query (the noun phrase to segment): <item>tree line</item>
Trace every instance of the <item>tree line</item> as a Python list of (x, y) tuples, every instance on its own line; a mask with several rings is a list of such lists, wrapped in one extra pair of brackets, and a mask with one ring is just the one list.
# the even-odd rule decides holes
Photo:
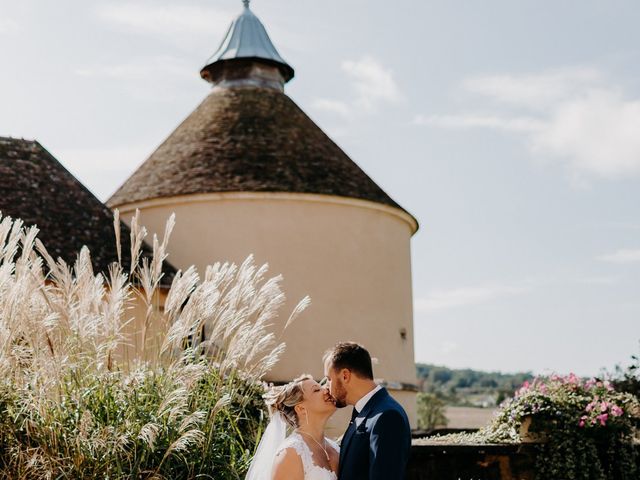
[(497, 405), (504, 399), (511, 396), (524, 382), (533, 378), (533, 374), (529, 372), (510, 373), (494, 372), (489, 372), (471, 369), (455, 369), (431, 364), (417, 363), (416, 368), (419, 388), (421, 392), (429, 393), (434, 395), (448, 405), (481, 406), (487, 407)]

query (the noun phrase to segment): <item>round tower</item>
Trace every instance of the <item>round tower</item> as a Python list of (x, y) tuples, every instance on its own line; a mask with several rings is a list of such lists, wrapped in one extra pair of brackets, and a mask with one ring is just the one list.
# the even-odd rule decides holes
[(284, 86), (294, 75), (294, 71), (277, 52), (262, 24), (246, 3), (242, 13), (234, 20), (220, 47), (199, 73), (213, 85), (210, 93), (107, 202), (111, 208), (119, 208), (125, 217), (139, 208), (143, 222), (151, 232), (162, 232), (167, 218), (175, 211), (177, 222), (170, 247), (171, 264), (183, 269), (193, 264), (202, 272), (205, 266), (219, 260), (241, 262), (252, 253), (258, 263), (269, 262), (271, 274), (282, 273), (289, 311), (304, 295), (310, 295), (313, 305), (282, 334), (288, 349), (266, 380), (282, 383), (304, 372), (323, 377), (322, 354), (338, 341), (353, 340), (365, 345), (377, 360), (373, 373), (406, 408), (414, 429), (416, 420), (410, 239), (418, 227), (416, 219), (390, 198), (284, 93)]

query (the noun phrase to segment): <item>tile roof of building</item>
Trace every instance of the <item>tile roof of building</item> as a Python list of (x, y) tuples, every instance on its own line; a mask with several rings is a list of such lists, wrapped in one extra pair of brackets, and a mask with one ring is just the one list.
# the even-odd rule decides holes
[[(95, 272), (106, 272), (110, 263), (118, 260), (113, 225), (113, 213), (68, 171), (44, 148), (37, 141), (0, 137), (0, 211), (3, 215), (22, 219), (27, 226), (36, 225), (40, 229), (38, 236), (54, 258), (61, 258), (68, 263), (74, 262), (82, 246), (86, 245), (90, 250)], [(121, 222), (121, 235), (123, 264), (128, 268), (130, 260), (129, 228)], [(163, 284), (168, 285), (177, 271), (169, 263), (165, 262)], [(143, 255), (149, 255), (150, 247), (145, 244)]]
[(214, 89), (200, 105), (159, 147), (133, 175), (125, 182), (106, 203), (112, 207), (150, 199), (190, 194), (221, 192), (286, 192), (324, 194), (367, 200), (402, 209), (399, 205), (392, 199), (359, 167), (284, 93), (271, 89), (252, 87), (218, 88)]

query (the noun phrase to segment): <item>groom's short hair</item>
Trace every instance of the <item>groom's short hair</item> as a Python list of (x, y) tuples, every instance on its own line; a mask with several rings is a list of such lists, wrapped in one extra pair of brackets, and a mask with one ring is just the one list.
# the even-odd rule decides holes
[(354, 373), (359, 377), (373, 380), (373, 373), (371, 357), (368, 351), (362, 346), (354, 342), (340, 342), (325, 353), (324, 358), (325, 362), (329, 359), (331, 367), (338, 371), (343, 369), (347, 369)]

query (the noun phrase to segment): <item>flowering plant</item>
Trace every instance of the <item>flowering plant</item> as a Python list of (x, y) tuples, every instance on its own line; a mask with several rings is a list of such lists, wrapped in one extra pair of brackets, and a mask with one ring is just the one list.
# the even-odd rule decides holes
[(552, 426), (576, 427), (583, 429), (619, 429), (628, 432), (636, 425), (639, 417), (640, 405), (637, 398), (630, 394), (616, 391), (609, 381), (594, 379), (584, 380), (572, 373), (565, 376), (553, 375), (549, 377), (539, 377), (530, 382), (525, 382), (512, 399), (502, 404), (497, 420), (515, 427), (527, 416), (539, 417), (547, 427)]
[(637, 449), (633, 444), (640, 417), (640, 403), (638, 398), (629, 393), (619, 392), (606, 380), (592, 379), (584, 380), (573, 374), (564, 376), (554, 375), (547, 377), (539, 377), (530, 382), (525, 382), (512, 398), (502, 403), (492, 424), (478, 433), (485, 441), (498, 442), (523, 442), (523, 425), (529, 425), (529, 431), (534, 439), (542, 440), (536, 470), (539, 478), (635, 479), (639, 473)]

